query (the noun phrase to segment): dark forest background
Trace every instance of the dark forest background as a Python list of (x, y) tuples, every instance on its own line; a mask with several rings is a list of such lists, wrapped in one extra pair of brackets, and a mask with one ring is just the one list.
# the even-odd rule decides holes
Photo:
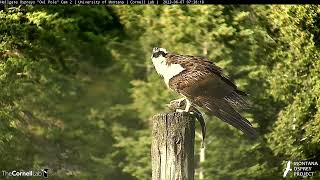
[[(224, 69), (226, 73), (234, 79), (238, 86), (250, 94), (251, 109), (241, 113), (251, 121), (261, 134), (256, 141), (249, 140), (237, 130), (211, 116), (205, 116), (208, 128), (207, 134), (205, 161), (199, 164), (200, 137), (196, 139), (196, 178), (198, 178), (199, 167), (203, 167), (205, 179), (279, 179), (288, 160), (320, 159), (320, 149), (320, 6), (312, 5), (230, 5), (224, 6), (218, 5), (202, 6), (24, 6), (17, 7), (5, 6), (0, 13), (0, 170), (35, 170), (49, 167), (49, 176), (55, 179), (102, 179), (137, 180), (151, 179), (150, 149), (151, 139), (150, 116), (167, 110), (165, 104), (179, 96), (167, 90), (162, 79), (156, 74), (150, 59), (152, 47), (159, 46), (180, 54), (187, 54), (207, 57)], [(312, 179), (320, 179), (319, 171)], [(293, 173), (288, 175), (293, 178)]]

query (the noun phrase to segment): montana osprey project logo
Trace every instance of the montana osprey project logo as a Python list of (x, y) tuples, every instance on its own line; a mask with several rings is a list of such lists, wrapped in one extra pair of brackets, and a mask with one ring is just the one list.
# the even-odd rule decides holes
[(287, 165), (284, 171), (283, 176), (284, 177), (286, 177), (290, 170), (291, 171), (293, 170), (289, 167), (291, 166), (291, 161), (289, 161), (288, 160)]
[(314, 161), (310, 160), (292, 161), (289, 160), (286, 164), (286, 166), (283, 172), (283, 177), (285, 177), (289, 176), (289, 172), (292, 171), (294, 177), (299, 176), (304, 178), (305, 177), (309, 177), (313, 176), (316, 170), (319, 169), (319, 165), (318, 161), (312, 160)]

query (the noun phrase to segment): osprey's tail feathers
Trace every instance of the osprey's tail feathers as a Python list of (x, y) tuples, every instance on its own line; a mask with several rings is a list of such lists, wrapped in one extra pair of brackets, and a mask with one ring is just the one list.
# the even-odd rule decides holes
[(250, 106), (249, 105), (246, 99), (247, 94), (239, 90), (237, 90), (233, 92), (229, 94), (230, 95), (224, 97), (225, 100), (233, 107), (237, 109), (246, 109)]
[[(226, 112), (219, 110), (223, 113), (219, 113), (221, 114), (217, 116), (217, 117), (223, 120), (228, 122), (230, 124), (238, 129), (239, 129), (245, 134), (250, 137), (256, 137), (257, 135), (257, 133), (253, 127), (249, 124), (244, 121), (248, 121), (240, 115), (240, 118)], [(242, 118), (241, 119), (241, 120), (238, 119)]]
[(248, 120), (241, 116), (238, 112), (234, 110), (232, 106), (229, 105), (227, 101), (224, 100), (214, 99), (209, 100), (209, 98), (205, 98), (205, 100), (202, 100), (202, 107), (204, 107), (209, 110), (212, 114), (236, 128), (242, 131), (242, 132), (250, 137), (256, 137), (257, 133)]
[(235, 94), (236, 92), (239, 96), (240, 95), (244, 97), (247, 97), (249, 95), (245, 92), (237, 89), (235, 89)]

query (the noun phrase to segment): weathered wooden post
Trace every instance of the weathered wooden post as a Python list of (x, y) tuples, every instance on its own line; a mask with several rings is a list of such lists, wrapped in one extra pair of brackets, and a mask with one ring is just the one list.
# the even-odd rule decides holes
[(152, 180), (194, 180), (194, 150), (195, 128), (195, 118), (188, 113), (174, 112), (172, 113), (166, 113), (155, 115), (152, 119), (153, 123), (152, 136), (152, 145), (151, 149), (152, 163)]

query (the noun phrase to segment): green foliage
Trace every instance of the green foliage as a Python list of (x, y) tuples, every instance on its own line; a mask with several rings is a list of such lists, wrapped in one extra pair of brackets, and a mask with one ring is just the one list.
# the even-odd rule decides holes
[[(320, 143), (320, 84), (319, 37), (320, 7), (315, 5), (293, 6), (273, 5), (260, 6), (216, 5), (211, 6), (116, 6), (112, 7), (94, 6), (26, 6), (16, 7), (6, 6), (0, 13), (0, 121), (0, 169), (7, 170), (19, 169), (34, 170), (49, 167), (55, 179), (150, 179), (151, 173), (150, 152), (151, 134), (150, 117), (159, 112), (166, 111), (166, 103), (179, 96), (168, 90), (162, 79), (156, 74), (150, 59), (150, 53), (153, 46), (163, 47), (173, 52), (207, 57), (225, 70), (240, 88), (249, 93), (252, 108), (243, 113), (261, 133), (257, 140), (248, 140), (237, 130), (210, 116), (205, 117), (208, 128), (205, 162), (197, 166), (203, 166), (205, 179), (277, 179), (282, 176), (285, 160), (320, 159)], [(199, 143), (197, 138), (196, 149), (197, 156)], [(320, 178), (316, 173), (314, 179)]]
[[(274, 59), (274, 67), (269, 78), (270, 86), (270, 94), (275, 98), (283, 102), (285, 107), (281, 110), (279, 114), (273, 130), (268, 136), (270, 144), (275, 154), (288, 156), (288, 158), (297, 159), (301, 158), (308, 159), (319, 155), (319, 132), (314, 123), (318, 122), (317, 114), (319, 114), (319, 106), (317, 103), (319, 96), (317, 89), (319, 89), (319, 50), (317, 38), (318, 34), (318, 26), (320, 11), (319, 6), (280, 6), (273, 9), (274, 15), (267, 16), (267, 20), (273, 22), (270, 28), (274, 30), (273, 38), (277, 38), (275, 51), (271, 55)], [(286, 28), (276, 28), (280, 26), (285, 26)]]
[[(93, 176), (98, 179), (111, 178), (123, 178), (127, 177), (109, 155), (116, 150), (109, 144), (113, 144), (115, 139), (111, 135), (110, 124), (106, 108), (115, 103), (125, 102), (129, 99), (126, 91), (119, 91), (116, 86), (129, 87), (123, 80), (128, 75), (112, 74), (120, 68), (113, 65), (109, 46), (109, 42), (115, 41), (114, 35), (121, 37), (121, 27), (112, 16), (112, 11), (104, 8), (81, 8), (71, 7), (55, 9), (45, 8), (40, 6), (34, 7), (8, 7), (0, 13), (1, 21), (1, 56), (0, 81), (2, 89), (0, 94), (1, 110), (1, 130), (0, 134), (1, 140), (1, 169), (5, 170), (22, 169), (28, 170), (32, 169), (37, 170), (44, 167), (49, 167), (51, 174), (59, 178), (67, 178), (86, 179)], [(99, 24), (93, 24), (93, 30), (84, 25), (94, 21), (95, 15), (101, 17), (109, 17)], [(89, 17), (79, 16), (88, 11), (97, 13)], [(114, 79), (119, 77), (121, 81)], [(109, 27), (114, 24), (114, 28)]]

